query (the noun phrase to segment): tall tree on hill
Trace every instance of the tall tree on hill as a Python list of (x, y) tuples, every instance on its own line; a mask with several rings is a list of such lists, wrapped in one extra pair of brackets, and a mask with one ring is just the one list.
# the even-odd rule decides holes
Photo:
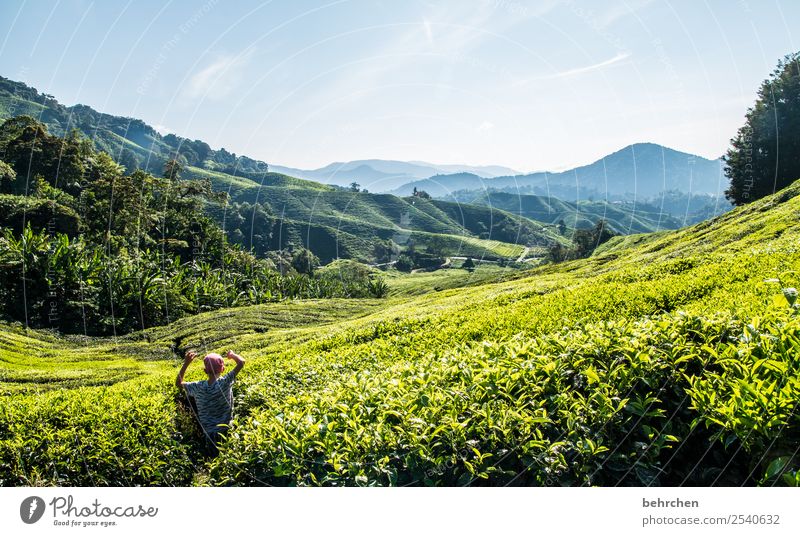
[(600, 245), (611, 239), (615, 234), (608, 226), (607, 222), (601, 218), (591, 229), (579, 229), (575, 231), (573, 239), (576, 255), (580, 258), (590, 256), (593, 251)]
[(11, 192), (14, 183), (16, 178), (16, 173), (13, 168), (1, 160), (0, 161), (0, 193), (7, 193)]
[(183, 171), (183, 167), (177, 159), (170, 159), (165, 163), (163, 173), (163, 177), (168, 180), (173, 181), (178, 180), (182, 171)]
[(412, 196), (424, 199), (431, 199), (431, 197), (427, 192), (423, 190), (418, 190), (415, 186), (413, 189)]
[(78, 194), (81, 187), (80, 182), (86, 170), (86, 164), (92, 153), (91, 141), (82, 137), (73, 129), (63, 138), (49, 134), (44, 125), (27, 116), (8, 119), (0, 127), (0, 149), (3, 155), (3, 160), (13, 168), (18, 178), (14, 186), (14, 193), (29, 194), (35, 184), (34, 178), (39, 174), (52, 186), (59, 188), (72, 195)]
[(763, 82), (758, 92), (756, 103), (747, 111), (745, 123), (731, 141), (731, 147), (723, 158), (726, 174), (730, 179), (730, 186), (725, 193), (727, 198), (736, 205), (742, 205), (773, 193), (800, 178), (800, 51), (783, 58), (767, 80)]
[(320, 266), (319, 258), (306, 248), (302, 247), (293, 251), (291, 265), (298, 273), (305, 274), (311, 274)]
[(473, 257), (467, 257), (463, 264), (462, 263), (462, 268), (467, 270), (469, 272), (473, 272), (475, 268), (475, 264), (472, 258)]

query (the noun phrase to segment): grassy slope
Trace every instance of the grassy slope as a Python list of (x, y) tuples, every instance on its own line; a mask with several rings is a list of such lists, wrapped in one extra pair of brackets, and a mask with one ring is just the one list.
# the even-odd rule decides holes
[[(409, 297), (416, 289), (382, 302), (340, 301), (282, 304), (213, 313), (117, 341), (65, 341), (50, 335), (3, 327), (2, 348), (3, 394), (0, 411), (8, 424), (0, 428), (0, 476), (4, 483), (68, 482), (73, 483), (186, 483), (208, 471), (212, 483), (420, 483), (416, 466), (434, 482), (509, 481), (504, 472), (528, 466), (516, 483), (613, 483), (617, 480), (679, 484), (695, 452), (711, 451), (715, 432), (727, 435), (738, 453), (756, 449), (749, 436), (768, 435), (769, 422), (757, 423), (757, 433), (741, 433), (734, 418), (752, 403), (742, 392), (726, 390), (727, 361), (708, 366), (709, 357), (734, 352), (743, 361), (755, 354), (750, 341), (728, 338), (749, 321), (765, 346), (775, 337), (794, 350), (771, 352), (777, 368), (797, 367), (797, 324), (774, 299), (779, 287), (763, 280), (783, 275), (797, 285), (789, 271), (800, 269), (799, 183), (769, 198), (684, 230), (615, 238), (590, 259), (539, 268), (502, 281)], [(170, 347), (199, 344), (205, 350), (237, 347), (250, 361), (237, 386), (237, 428), (220, 458), (201, 468), (186, 462), (194, 456), (188, 432), (174, 432), (181, 413), (175, 409), (170, 384), (177, 364)], [(680, 404), (656, 393), (654, 415), (627, 408), (579, 419), (585, 431), (561, 415), (569, 404), (587, 404), (588, 416), (604, 405), (576, 387), (575, 381), (595, 383), (596, 395), (619, 401), (632, 392), (645, 401), (654, 396), (647, 383), (666, 384), (686, 400)], [(627, 449), (633, 439), (653, 444), (641, 422), (644, 418), (661, 442), (692, 440), (685, 449), (660, 447), (642, 468), (617, 473), (614, 440)], [(715, 405), (671, 375), (670, 370), (712, 382), (731, 407)], [(704, 407), (698, 417), (709, 431), (694, 433), (664, 420), (663, 415)], [(570, 456), (591, 468), (551, 465), (558, 438), (568, 438)], [(602, 356), (626, 354), (636, 380), (620, 379)], [(662, 339), (684, 342), (666, 362), (633, 360), (662, 351)], [(72, 456), (74, 443), (83, 457), (117, 459), (113, 468), (83, 465)], [(796, 403), (799, 388), (795, 379), (771, 398)], [(750, 476), (735, 464), (720, 476), (737, 482)], [(485, 374), (509, 379), (486, 392)], [(114, 430), (140, 426), (147, 423), (140, 438)], [(796, 435), (797, 416), (777, 419)], [(536, 386), (556, 381), (559, 399)], [(512, 379), (535, 397), (508, 390)], [(494, 453), (495, 461), (477, 459), (470, 444), (480, 453)], [(87, 429), (87, 415), (108, 414)], [(329, 432), (319, 427), (320, 418), (337, 426)], [(472, 424), (451, 430), (451, 419)], [(669, 468), (660, 478), (653, 468), (665, 465)], [(701, 357), (705, 366), (685, 370)], [(486, 429), (488, 419), (506, 424)], [(757, 378), (757, 367), (740, 381)], [(13, 452), (29, 452), (29, 459), (19, 459)], [(566, 374), (588, 367), (579, 378)], [(497, 465), (497, 456), (514, 455)], [(135, 466), (125, 455), (143, 460)]]
[(541, 196), (498, 192), (483, 192), (468, 199), (471, 204), (490, 206), (539, 221), (554, 224), (563, 219), (569, 228), (589, 228), (600, 219), (605, 219), (618, 234), (643, 233), (681, 228), (682, 223), (670, 214), (658, 211), (657, 207), (641, 203), (634, 209), (630, 204), (621, 204), (596, 201), (566, 202), (556, 198), (549, 198)]
[[(316, 252), (325, 263), (338, 256), (371, 261), (376, 240), (393, 240), (397, 242), (412, 238), (417, 245), (425, 247), (433, 235), (441, 235), (447, 254), (491, 258), (517, 258), (528, 242), (540, 244), (566, 241), (551, 227), (496, 209), (414, 198), (400, 198), (393, 195), (354, 193), (276, 173), (267, 173), (259, 183), (248, 179), (192, 167), (187, 170), (188, 176), (210, 178), (216, 189), (227, 191), (234, 200), (265, 203), (282, 222), (280, 228), (273, 231), (275, 249), (284, 248), (287, 242), (302, 243)], [(485, 232), (493, 237), (502, 236), (503, 240), (481, 240), (474, 236)]]
[(431, 272), (420, 272), (409, 274), (403, 274), (396, 271), (390, 271), (385, 274), (390, 288), (390, 296), (396, 297), (407, 296), (417, 296), (433, 292), (440, 292), (448, 289), (479, 285), (484, 283), (496, 281), (506, 277), (518, 277), (519, 272), (516, 268), (499, 267), (495, 264), (480, 264), (472, 273), (460, 268), (438, 270)]
[(0, 117), (8, 117), (18, 115), (29, 115), (37, 118), (46, 108), (44, 105), (13, 96), (11, 96), (5, 99), (0, 99)]
[[(355, 193), (276, 173), (266, 173), (259, 182), (190, 166), (187, 170), (187, 177), (211, 179), (215, 189), (228, 192), (234, 201), (266, 203), (281, 221), (279, 229), (273, 229), (274, 249), (285, 247), (288, 242), (301, 243), (315, 251), (325, 263), (339, 256), (371, 261), (376, 241), (390, 239), (401, 242), (412, 237), (416, 244), (424, 247), (434, 234), (440, 235), (449, 255), (468, 255), (495, 259), (519, 256), (531, 236), (539, 244), (565, 241), (553, 229), (542, 224), (496, 209), (412, 198), (402, 198), (386, 194)], [(474, 236), (482, 232), (498, 235), (502, 226), (504, 240), (480, 241)]]
[[(553, 238), (553, 233), (535, 222), (509, 214), (501, 210), (491, 210), (485, 207), (464, 207), (455, 203), (435, 202), (411, 198), (403, 198), (382, 194), (356, 194), (347, 191), (319, 188), (308, 190), (268, 184), (254, 185), (233, 197), (237, 200), (253, 202), (257, 200), (269, 204), (275, 214), (299, 222), (314, 222), (349, 232), (362, 226), (395, 232), (399, 229), (449, 234), (472, 234), (476, 232), (468, 228), (481, 221), (489, 230), (494, 222), (502, 221), (514, 226), (523, 226), (541, 234), (543, 238)], [(465, 217), (465, 209), (470, 211)]]
[[(647, 483), (720, 482), (753, 482), (782, 451), (777, 440), (755, 455), (756, 466), (735, 463), (719, 472), (696, 476), (691, 471), (703, 451), (725, 456), (716, 434), (729, 434), (730, 460), (753, 446), (752, 438), (786, 426), (796, 434), (797, 416), (779, 412), (797, 402), (800, 386), (781, 374), (783, 407), (752, 430), (734, 424), (754, 401), (728, 385), (717, 392), (732, 400), (733, 407), (717, 407), (703, 398), (707, 393), (691, 390), (704, 381), (725, 386), (731, 355), (760, 362), (749, 339), (728, 339), (750, 321), (759, 339), (790, 341), (772, 353), (778, 370), (798, 366), (796, 359), (797, 321), (781, 317), (787, 309), (781, 298), (774, 300), (778, 286), (762, 281), (800, 267), (797, 245), (799, 201), (786, 199), (771, 210), (764, 201), (694, 228), (660, 235), (617, 240), (592, 259), (541, 269), (523, 279), (424, 295), (409, 302), (395, 301), (380, 313), (336, 326), (321, 337), (289, 352), (261, 346), (259, 338), (242, 341), (253, 355), (269, 355), (270, 362), (258, 361), (244, 390), (242, 418), (230, 450), (246, 452), (232, 463), (221, 457), (211, 471), (217, 482), (357, 482), (409, 483), (413, 463), (429, 468), (433, 482), (462, 483), (501, 476), (476, 468), (475, 456), (458, 451), (473, 444), (492, 452), (499, 447), (480, 440), (486, 433), (502, 445), (522, 450), (536, 433), (536, 412), (526, 420), (519, 416), (532, 410), (496, 396), (470, 393), (477, 373), (518, 376), (532, 345), (543, 355), (537, 366), (563, 376), (596, 360), (580, 381), (621, 381), (620, 389), (599, 394), (616, 401), (634, 392), (637, 398), (597, 422), (589, 419), (570, 448), (587, 450), (573, 455), (594, 468), (603, 457), (598, 444), (626, 440), (628, 449), (658, 441), (650, 465), (634, 463), (627, 471), (599, 474), (559, 466), (555, 481), (545, 476), (555, 469), (535, 459), (517, 459), (510, 472), (521, 464), (535, 466), (518, 483), (631, 482)], [(488, 419), (515, 423), (509, 429), (527, 431), (517, 435), (478, 427), (472, 435), (442, 431), (440, 425), (460, 414), (459, 420)], [(631, 368), (646, 370), (632, 383), (615, 378), (603, 356), (630, 352)], [(692, 433), (687, 424), (667, 426), (663, 416), (705, 407), (697, 416), (712, 431)], [(644, 365), (633, 360), (681, 342), (671, 364), (646, 360)], [(776, 387), (757, 374), (758, 364), (739, 381), (756, 379), (760, 396)], [(551, 416), (557, 438), (576, 433), (569, 422)], [(441, 464), (461, 466), (462, 474), (436, 481)], [(448, 374), (462, 374), (462, 364), (469, 370), (466, 381), (451, 392)], [(561, 384), (559, 392), (576, 396), (576, 403), (600, 404), (572, 392), (576, 385)], [(690, 370), (700, 379), (686, 386), (672, 378)], [(380, 433), (360, 448), (346, 444), (348, 436), (361, 438)], [(287, 369), (307, 382), (286, 384), (280, 379)], [(412, 456), (401, 445), (421, 440), (421, 450)], [(450, 397), (460, 391), (475, 405), (464, 405)], [(673, 456), (683, 445), (662, 445), (692, 439), (676, 460)], [(659, 383), (670, 388), (673, 399), (658, 394)], [(668, 464), (670, 472), (659, 477), (659, 466)], [(612, 432), (627, 425), (627, 432), (618, 438)], [(798, 185), (778, 197), (798, 194)], [(501, 406), (485, 414), (487, 402)], [(709, 365), (710, 356), (720, 356), (719, 364)], [(594, 431), (612, 421), (609, 432)], [(441, 447), (445, 436), (456, 446)], [(387, 428), (386, 418), (392, 414), (395, 424)], [(337, 433), (324, 432), (336, 422)], [(617, 417), (625, 406), (627, 420)], [(377, 408), (379, 417), (369, 414), (370, 407)]]

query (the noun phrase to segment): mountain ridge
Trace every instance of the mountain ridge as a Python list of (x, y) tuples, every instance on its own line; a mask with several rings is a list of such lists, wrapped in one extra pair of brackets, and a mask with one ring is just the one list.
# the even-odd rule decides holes
[(434, 164), (422, 161), (405, 161), (382, 159), (360, 159), (351, 161), (333, 162), (317, 169), (303, 169), (279, 165), (272, 165), (272, 169), (286, 174), (327, 184), (347, 186), (354, 181), (371, 191), (387, 192), (411, 181), (427, 178), (440, 173), (449, 173), (470, 172), (483, 177), (494, 177), (517, 172), (512, 169), (504, 166), (492, 165), (474, 166), (463, 164)]
[(397, 195), (408, 195), (415, 188), (425, 191), (435, 197), (445, 196), (459, 190), (517, 189), (521, 193), (530, 193), (540, 195), (553, 195), (567, 201), (597, 197), (611, 200), (641, 197), (652, 198), (667, 190), (675, 189), (684, 192), (719, 195), (727, 184), (722, 171), (721, 159), (712, 160), (650, 142), (638, 142), (624, 147), (588, 164), (557, 172), (543, 171), (520, 175), (485, 178), (461, 174), (439, 175), (406, 184), (392, 191)]

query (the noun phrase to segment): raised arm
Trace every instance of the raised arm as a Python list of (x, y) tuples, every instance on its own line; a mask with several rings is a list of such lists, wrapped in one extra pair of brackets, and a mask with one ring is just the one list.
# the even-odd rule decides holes
[(179, 389), (184, 387), (183, 377), (188, 367), (192, 361), (196, 357), (196, 353), (192, 351), (187, 351), (182, 366), (177, 375), (175, 384)]
[(236, 366), (232, 372), (235, 375), (239, 373), (245, 364), (245, 360), (239, 355), (235, 353), (230, 349), (227, 353), (227, 357), (234, 360), (236, 362)]

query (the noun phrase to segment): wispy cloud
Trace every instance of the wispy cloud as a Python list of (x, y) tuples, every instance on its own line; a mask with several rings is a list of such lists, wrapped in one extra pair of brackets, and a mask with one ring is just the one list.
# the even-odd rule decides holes
[[(381, 47), (371, 48), (365, 56), (375, 60), (359, 62), (356, 69), (344, 71), (309, 100), (312, 108), (327, 105), (335, 95), (346, 95), (356, 101), (364, 91), (395, 79), (394, 75), (412, 70), (422, 57), (439, 57), (444, 70), (457, 60), (478, 64), (481, 56), (475, 53), (485, 42), (502, 39), (506, 30), (531, 18), (541, 16), (554, 9), (558, 4), (556, 0), (541, 1), (535, 9), (502, 0), (485, 0), (481, 2), (442, 5), (433, 3), (428, 5), (426, 11), (416, 23), (400, 23), (390, 31), (386, 30), (387, 38)], [(360, 91), (355, 94), (354, 88)]]
[(184, 96), (191, 99), (202, 98), (212, 100), (218, 100), (226, 97), (236, 90), (243, 80), (245, 71), (252, 59), (255, 49), (250, 48), (239, 54), (218, 56), (210, 63), (191, 76), (183, 92)]
[(571, 77), (602, 70), (608, 67), (625, 61), (631, 56), (631, 52), (619, 52), (613, 57), (598, 63), (582, 67), (566, 70), (551, 74), (536, 77), (528, 78), (519, 82), (514, 85), (523, 85), (535, 81), (540, 81), (557, 79)]

